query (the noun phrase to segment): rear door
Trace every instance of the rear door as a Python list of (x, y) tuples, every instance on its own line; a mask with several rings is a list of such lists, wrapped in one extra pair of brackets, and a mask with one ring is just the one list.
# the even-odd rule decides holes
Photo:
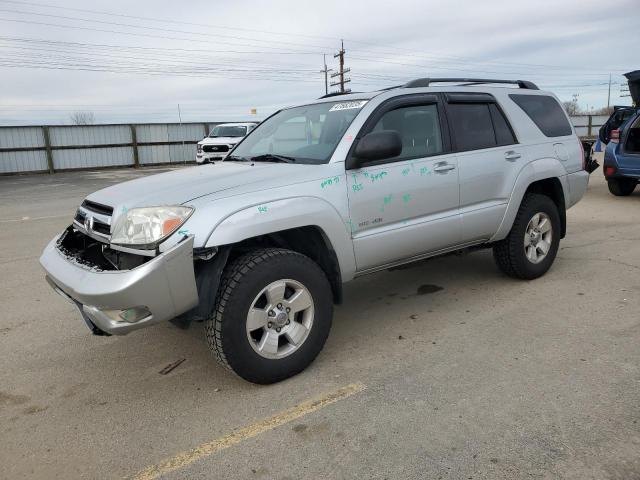
[(506, 116), (492, 95), (481, 93), (449, 93), (445, 95), (447, 116), (452, 137), (453, 147), (457, 154), (459, 170), (460, 192), (460, 210), (462, 222), (462, 242), (470, 242), (490, 238), (497, 230), (504, 215), (515, 178), (526, 161), (526, 149), (520, 146)]

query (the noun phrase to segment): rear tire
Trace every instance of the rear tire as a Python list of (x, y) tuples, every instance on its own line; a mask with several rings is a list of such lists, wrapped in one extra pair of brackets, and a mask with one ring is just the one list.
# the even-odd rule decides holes
[(609, 190), (613, 195), (618, 196), (629, 196), (633, 192), (636, 187), (637, 183), (634, 179), (617, 178), (619, 179), (608, 179), (607, 181)]
[(559, 246), (561, 226), (558, 208), (551, 198), (541, 194), (530, 193), (525, 195), (508, 236), (503, 240), (496, 243), (493, 247), (494, 260), (500, 269), (507, 275), (514, 278), (531, 280), (544, 275), (550, 268), (556, 256)]
[(245, 380), (260, 384), (269, 384), (283, 380), (304, 370), (315, 358), (323, 347), (330, 331), (333, 309), (333, 299), (329, 283), (322, 269), (308, 257), (287, 249), (269, 248), (255, 250), (234, 260), (225, 270), (212, 315), (205, 322), (207, 342), (219, 361)]

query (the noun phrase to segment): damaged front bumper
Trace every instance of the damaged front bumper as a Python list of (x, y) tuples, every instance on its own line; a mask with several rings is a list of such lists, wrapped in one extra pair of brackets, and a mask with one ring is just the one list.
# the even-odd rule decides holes
[(198, 305), (198, 295), (195, 278), (193, 256), (193, 236), (188, 237), (170, 249), (131, 269), (102, 271), (94, 269), (75, 261), (59, 248), (60, 236), (55, 238), (48, 244), (39, 260), (46, 273), (46, 278), (55, 291), (77, 306), (83, 318), (95, 334), (103, 333), (119, 335), (160, 322), (170, 320)]

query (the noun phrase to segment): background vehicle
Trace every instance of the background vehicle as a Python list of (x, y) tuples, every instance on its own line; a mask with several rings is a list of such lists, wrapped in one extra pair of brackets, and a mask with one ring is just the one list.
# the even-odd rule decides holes
[[(616, 111), (607, 123), (613, 128), (608, 135), (609, 139), (605, 152), (603, 170), (610, 192), (617, 196), (627, 196), (631, 194), (640, 180), (640, 110), (637, 106), (640, 102), (640, 70), (625, 74), (629, 80), (629, 88), (635, 107), (629, 107)], [(601, 129), (601, 140), (603, 134)]]
[(196, 162), (200, 164), (212, 161), (224, 159), (230, 150), (258, 124), (254, 123), (227, 123), (215, 126), (207, 137), (200, 141), (197, 145)]
[(599, 131), (599, 138), (602, 143), (607, 144), (610, 142), (612, 132), (619, 129), (624, 123), (637, 113), (640, 109), (628, 106), (614, 106), (614, 111), (607, 121), (601, 127)]
[(194, 319), (204, 320), (207, 340), (219, 360), (245, 379), (261, 384), (278, 381), (302, 371), (322, 349), (331, 327), (333, 303), (342, 302), (342, 284), (361, 275), (434, 256), (470, 248), (492, 248), (497, 266), (510, 277), (529, 280), (542, 276), (551, 267), (566, 229), (566, 210), (580, 200), (589, 181), (582, 146), (557, 98), (526, 81), (467, 79), (419, 79), (389, 90), (325, 98), (277, 112), (259, 125), (216, 168), (179, 170), (115, 185), (87, 196), (70, 227), (47, 246), (41, 258), (49, 282), (60, 294), (74, 302), (94, 334), (121, 334), (169, 319), (185, 324)]

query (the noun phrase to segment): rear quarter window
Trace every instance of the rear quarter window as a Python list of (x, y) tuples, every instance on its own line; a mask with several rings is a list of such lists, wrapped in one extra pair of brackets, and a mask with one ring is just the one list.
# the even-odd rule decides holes
[(571, 135), (573, 132), (571, 127), (562, 108), (556, 100), (552, 97), (544, 95), (510, 94), (509, 96), (531, 119), (546, 137), (555, 137)]

